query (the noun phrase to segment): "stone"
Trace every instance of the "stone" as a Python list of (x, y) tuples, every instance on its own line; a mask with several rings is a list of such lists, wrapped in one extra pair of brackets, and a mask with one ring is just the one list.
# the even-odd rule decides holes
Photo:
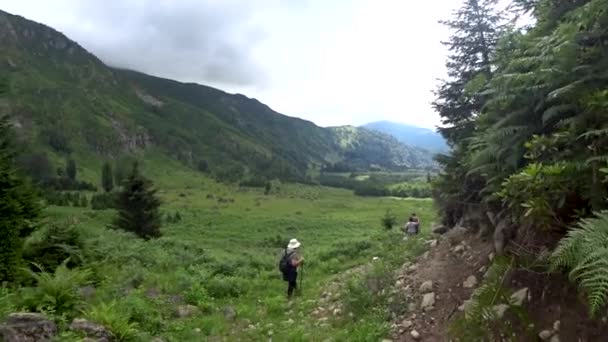
[(51, 341), (56, 335), (58, 330), (56, 324), (45, 316), (37, 313), (14, 313), (9, 315), (5, 322), (0, 325), (0, 341), (9, 342), (24, 342)]
[(223, 312), (224, 316), (227, 320), (232, 321), (236, 318), (237, 314), (236, 310), (231, 306), (226, 306), (225, 308), (224, 306)]
[(99, 342), (108, 342), (113, 340), (113, 335), (108, 329), (101, 325), (96, 323), (91, 322), (85, 319), (77, 319), (79, 318), (73, 320), (69, 327), (71, 331), (79, 332), (83, 334), (88, 337), (93, 338)]
[(558, 320), (556, 320), (553, 325), (553, 330), (557, 332), (558, 331), (560, 330), (561, 322)]
[(550, 340), (550, 342), (560, 342), (560, 339), (558, 334), (556, 334), (552, 336)]
[(193, 305), (179, 305), (176, 309), (176, 316), (180, 318), (186, 318), (191, 317), (200, 313), (200, 309), (197, 307)]
[(483, 266), (479, 268), (478, 272), (481, 273), (485, 273), (487, 269), (486, 266)]
[(471, 303), (471, 300), (465, 300), (462, 305), (461, 304), (458, 308), (459, 311), (466, 311)]
[(411, 337), (415, 340), (419, 340), (421, 336), (420, 333), (415, 330), (412, 330), (410, 333)]
[(343, 311), (339, 308), (335, 308), (333, 311), (333, 315), (336, 316), (340, 315), (342, 312)]
[(404, 329), (408, 329), (412, 327), (413, 326), (413, 322), (410, 320), (404, 320), (401, 324), (401, 325)]
[(422, 258), (424, 259), (428, 259), (430, 254), (430, 253), (431, 252), (427, 251), (423, 254)]
[(202, 331), (203, 330), (199, 328), (195, 328), (194, 331), (196, 333), (201, 333)]
[(433, 282), (430, 280), (429, 280), (422, 283), (419, 289), (420, 292), (424, 294), (425, 293), (431, 292), (433, 287)]
[(459, 253), (464, 252), (465, 249), (464, 245), (458, 245), (453, 249), (454, 253)]
[(432, 232), (436, 234), (442, 235), (448, 232), (448, 228), (443, 225), (439, 225), (434, 227), (433, 228)]
[(156, 336), (158, 337), (154, 337), (151, 341), (152, 342), (166, 342), (163, 338)]
[(506, 304), (498, 304), (493, 307), (493, 310), (496, 315), (496, 318), (501, 319), (503, 318), (506, 311), (508, 310), (509, 306)]
[(407, 308), (408, 312), (412, 312), (416, 310), (417, 308), (416, 304), (414, 303), (409, 303)]
[(529, 295), (529, 290), (527, 287), (521, 289), (517, 291), (511, 295), (511, 303), (514, 305), (520, 306), (528, 299)]
[(553, 334), (554, 333), (550, 330), (542, 330), (538, 335), (541, 340), (546, 340), (550, 339)]
[(492, 251), (488, 256), (489, 261), (493, 261), (493, 258), (494, 260), (495, 255)]
[(425, 310), (426, 308), (430, 308), (434, 306), (435, 302), (435, 294), (436, 293), (432, 292), (424, 295), (421, 304), (421, 309)]
[(412, 264), (414, 265), (410, 265), (408, 268), (408, 271), (412, 272), (417, 270), (418, 269), (418, 265), (416, 264)]
[(381, 342), (393, 342), (393, 340), (389, 339), (382, 339)]
[(477, 279), (474, 275), (470, 275), (463, 283), (463, 287), (466, 288), (472, 288), (476, 286), (477, 284)]

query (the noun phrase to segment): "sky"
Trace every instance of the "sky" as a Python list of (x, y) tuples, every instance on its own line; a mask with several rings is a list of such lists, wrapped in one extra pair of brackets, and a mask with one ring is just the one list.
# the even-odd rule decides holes
[(417, 1), (395, 0), (79, 0), (0, 0), (0, 9), (46, 24), (64, 33), (109, 65), (128, 68), (163, 77), (213, 86), (231, 93), (241, 93), (258, 99), (280, 113), (310, 120), (321, 126), (346, 125), (359, 125), (378, 120), (389, 120), (433, 129), (440, 121), (430, 104), (433, 99), (432, 91), (445, 73), (444, 65), (447, 52), (440, 42), (448, 38), (450, 32), (437, 21), (448, 18), (461, 0), (433, 0)]

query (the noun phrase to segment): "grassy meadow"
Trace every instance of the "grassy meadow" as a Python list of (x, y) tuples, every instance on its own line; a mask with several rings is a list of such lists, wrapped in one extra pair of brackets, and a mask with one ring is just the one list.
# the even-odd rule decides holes
[[(109, 210), (50, 206), (45, 209), (45, 224), (71, 225), (81, 234), (84, 246), (80, 255), (83, 264), (71, 272), (84, 272), (81, 289), (86, 285), (87, 293), (77, 299), (78, 304), (69, 309), (38, 308), (68, 323), (72, 318), (83, 316), (106, 325), (123, 340), (149, 340), (157, 336), (169, 341), (240, 340), (261, 340), (270, 337), (278, 341), (312, 341), (330, 339), (337, 341), (376, 341), (388, 332), (386, 298), (373, 298), (365, 293), (363, 279), (341, 279), (350, 282), (344, 318), (329, 318), (322, 326), (311, 314), (325, 287), (342, 272), (359, 265), (370, 263), (374, 256), (381, 258), (374, 267), (390, 282), (390, 270), (423, 250), (421, 240), (403, 241), (399, 226), (411, 212), (417, 212), (423, 223), (423, 233), (435, 218), (431, 199), (406, 199), (383, 197), (357, 197), (349, 190), (307, 185), (275, 183), (267, 196), (262, 189), (223, 185), (188, 170), (166, 172), (159, 168), (148, 176), (155, 180), (163, 204), (162, 209), (164, 216), (173, 217), (179, 212), (180, 219), (165, 219), (160, 239), (145, 241), (127, 233), (106, 228), (116, 212)], [(286, 299), (286, 286), (278, 270), (278, 262), (284, 243), (294, 236), (302, 242), (302, 253), (305, 258), (302, 293), (290, 305)], [(20, 293), (4, 292), (0, 304), (0, 314), (8, 312), (7, 306), (19, 307), (27, 295), (27, 287)], [(389, 208), (397, 217), (398, 224), (390, 231), (384, 230), (380, 220)], [(197, 306), (200, 311), (187, 318), (176, 317), (177, 306), (187, 304)], [(78, 340), (77, 336), (64, 332), (59, 340)], [(41, 234), (35, 234), (29, 239), (35, 241)]]

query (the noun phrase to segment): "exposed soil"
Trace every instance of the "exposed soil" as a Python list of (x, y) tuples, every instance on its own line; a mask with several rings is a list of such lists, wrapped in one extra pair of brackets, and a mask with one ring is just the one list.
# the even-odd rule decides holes
[[(463, 230), (453, 230), (434, 242), (429, 242), (429, 245), (438, 244), (432, 248), (413, 265), (405, 264), (400, 271), (400, 277), (404, 291), (412, 292), (411, 298), (414, 305), (410, 304), (409, 312), (397, 318), (394, 333), (392, 337), (394, 341), (447, 341), (449, 321), (459, 310), (464, 301), (469, 299), (474, 288), (464, 288), (463, 284), (469, 276), (474, 275), (477, 281), (481, 281), (489, 260), (489, 256), (492, 250), (491, 244), (485, 242), (479, 238), (467, 235)], [(421, 309), (421, 302), (424, 294), (420, 292), (420, 286), (426, 281), (432, 281), (432, 290), (423, 292), (433, 292), (435, 296), (435, 303), (431, 308)], [(411, 334), (412, 329), (421, 334), (418, 340), (414, 339)], [(409, 328), (407, 320), (413, 323)]]

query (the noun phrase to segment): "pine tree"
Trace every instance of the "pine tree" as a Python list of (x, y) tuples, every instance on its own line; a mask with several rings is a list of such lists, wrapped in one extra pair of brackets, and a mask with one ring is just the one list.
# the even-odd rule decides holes
[(22, 239), (31, 233), (33, 229), (32, 221), (39, 215), (40, 207), (33, 190), (15, 167), (16, 163), (16, 151), (13, 139), (12, 132), (8, 117), (0, 117), (0, 282), (15, 280), (21, 263)]
[(491, 58), (501, 32), (500, 26), (502, 19), (496, 10), (497, 0), (466, 0), (462, 7), (454, 13), (455, 19), (442, 22), (454, 32), (449, 41), (442, 43), (449, 48), (450, 53), (446, 65), (449, 79), (442, 82), (435, 94), (437, 98), (433, 105), (442, 118), (442, 122), (446, 127), (439, 129), (451, 145), (471, 135), (473, 131), (473, 121), (483, 106), (483, 100), (478, 94), (488, 82), (492, 75)]
[(103, 164), (102, 171), (102, 186), (105, 191), (108, 192), (112, 191), (114, 185), (113, 181), (113, 177), (112, 170), (110, 163), (106, 162)]
[(159, 210), (160, 202), (156, 195), (157, 190), (153, 188), (152, 182), (141, 175), (139, 171), (137, 163), (135, 163), (131, 172), (125, 181), (122, 190), (118, 195), (117, 203), (118, 215), (114, 221), (113, 227), (134, 233), (145, 240), (160, 237), (161, 215)]
[(76, 180), (76, 173), (77, 175), (76, 165), (75, 161), (73, 159), (69, 159), (67, 162), (66, 169), (66, 175), (67, 175), (69, 179), (74, 180), (72, 181)]

